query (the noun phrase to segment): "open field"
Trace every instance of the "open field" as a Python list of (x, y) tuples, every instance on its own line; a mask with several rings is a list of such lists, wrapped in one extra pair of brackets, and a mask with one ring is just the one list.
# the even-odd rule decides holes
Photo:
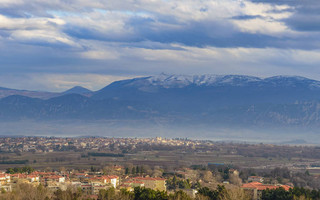
[[(196, 165), (208, 166), (209, 163), (222, 163), (226, 165), (234, 166), (242, 168), (271, 169), (277, 167), (287, 167), (294, 171), (305, 170), (308, 168), (313, 172), (312, 166), (318, 166), (320, 162), (319, 158), (311, 155), (307, 157), (300, 153), (302, 146), (277, 146), (259, 145), (225, 144), (218, 143), (211, 146), (192, 149), (187, 147), (183, 148), (173, 148), (167, 149), (166, 147), (160, 148), (152, 148), (149, 150), (137, 150), (121, 154), (121, 149), (112, 151), (101, 149), (97, 151), (103, 155), (97, 156), (92, 155), (93, 150), (76, 151), (68, 150), (70, 151), (38, 152), (14, 152), (16, 153), (0, 152), (0, 158), (4, 161), (19, 161), (28, 160), (27, 164), (10, 164), (0, 162), (0, 169), (3, 170), (12, 167), (19, 167), (27, 165), (34, 167), (36, 169), (44, 169), (48, 167), (55, 169), (62, 167), (76, 169), (80, 169), (93, 167), (102, 168), (107, 165), (128, 165), (126, 164), (157, 166), (174, 168), (183, 166), (188, 167)], [(271, 149), (277, 149), (271, 153), (261, 155), (259, 152), (267, 152)], [(319, 169), (314, 167), (314, 173), (319, 173)], [(311, 151), (313, 147), (303, 147)], [(282, 152), (291, 152), (290, 156)], [(119, 153), (120, 157), (113, 157)], [(105, 156), (103, 153), (107, 153)]]

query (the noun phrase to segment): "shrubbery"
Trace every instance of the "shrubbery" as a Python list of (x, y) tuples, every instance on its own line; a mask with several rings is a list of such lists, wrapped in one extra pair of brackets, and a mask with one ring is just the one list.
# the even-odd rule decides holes
[(289, 200), (302, 199), (319, 200), (320, 198), (320, 190), (311, 190), (300, 187), (296, 187), (292, 189), (291, 189), (288, 191), (287, 191), (282, 188), (280, 188), (272, 190), (264, 190), (262, 193), (262, 200), (275, 200), (273, 199), (282, 200)]

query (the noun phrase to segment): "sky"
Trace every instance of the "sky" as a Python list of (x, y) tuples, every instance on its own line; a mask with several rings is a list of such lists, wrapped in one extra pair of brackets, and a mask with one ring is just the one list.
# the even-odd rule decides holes
[(62, 91), (77, 85), (80, 85), (92, 90), (97, 90), (116, 80), (164, 73), (171, 74), (239, 74), (266, 77), (277, 75), (297, 75), (320, 80), (320, 1), (314, 0), (177, 0), (0, 0), (0, 87), (35, 90)]

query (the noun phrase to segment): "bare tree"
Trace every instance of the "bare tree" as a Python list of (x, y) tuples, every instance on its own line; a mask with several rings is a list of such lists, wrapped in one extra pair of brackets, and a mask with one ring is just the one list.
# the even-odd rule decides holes
[(230, 183), (235, 184), (233, 185), (241, 186), (242, 185), (242, 181), (239, 177), (238, 175), (234, 174), (230, 174), (229, 179)]
[(221, 195), (220, 193), (220, 198), (218, 199), (223, 200), (249, 200), (251, 199), (249, 195), (243, 190), (242, 189), (237, 187), (232, 187), (234, 188), (226, 189)]

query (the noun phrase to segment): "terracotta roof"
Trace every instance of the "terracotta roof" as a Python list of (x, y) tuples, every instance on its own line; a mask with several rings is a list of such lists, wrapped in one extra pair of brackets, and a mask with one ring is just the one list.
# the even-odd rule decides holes
[(40, 172), (36, 171), (34, 172), (33, 172), (29, 175), (37, 175), (44, 176), (55, 175), (55, 173), (53, 172)]
[(115, 175), (110, 175), (106, 176), (103, 176), (109, 179), (118, 179), (119, 177)]
[(292, 188), (291, 186), (283, 185), (278, 186), (274, 185), (265, 185), (259, 182), (250, 182), (252, 183), (247, 183), (242, 185), (241, 187), (243, 188), (247, 188), (261, 190), (272, 189), (276, 189), (281, 187), (285, 189), (287, 191), (291, 188)]
[(26, 177), (31, 178), (36, 178), (40, 176), (33, 175), (29, 175)]
[(24, 178), (28, 177), (27, 176), (26, 174), (10, 174), (11, 177)]

